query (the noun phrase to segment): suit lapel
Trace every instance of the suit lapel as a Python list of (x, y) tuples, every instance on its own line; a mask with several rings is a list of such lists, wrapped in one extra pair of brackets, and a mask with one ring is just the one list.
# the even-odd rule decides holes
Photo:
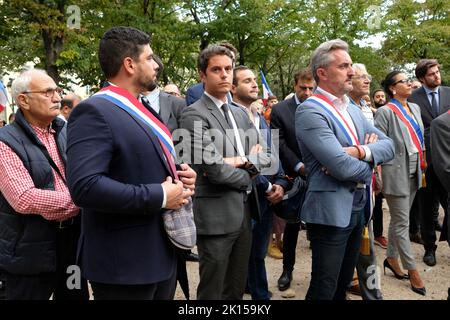
[(167, 96), (165, 96), (163, 92), (160, 92), (159, 98), (160, 108), (160, 116), (163, 121), (163, 123), (167, 124), (170, 117), (170, 111), (169, 100)]
[[(134, 117), (130, 114), (124, 110), (123, 110), (126, 114), (132, 118), (144, 131), (146, 135), (147, 135), (157, 151), (158, 154), (161, 161), (166, 168), (169, 173), (171, 172), (170, 168), (165, 157), (159, 140), (157, 136), (153, 133), (149, 127), (140, 120)], [(151, 108), (150, 107), (152, 113), (156, 116), (156, 112)], [(159, 119), (159, 114), (158, 117)]]
[(204, 94), (202, 98), (204, 104), (209, 111), (219, 124), (223, 132), (229, 141), (233, 146), (236, 152), (237, 152), (237, 148), (234, 141), (233, 137), (230, 137), (227, 133), (227, 129), (230, 134), (232, 132), (232, 128), (229, 126), (224, 117), (212, 100), (210, 99), (205, 95)]
[(427, 113), (432, 120), (434, 117), (432, 107), (426, 93), (424, 88), (422, 87), (418, 93), (421, 100), (421, 104), (425, 107), (423, 111), (425, 111)]

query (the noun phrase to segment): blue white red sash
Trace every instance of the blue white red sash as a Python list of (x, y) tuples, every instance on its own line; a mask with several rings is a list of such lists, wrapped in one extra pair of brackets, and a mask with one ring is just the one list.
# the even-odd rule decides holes
[(92, 96), (100, 97), (109, 101), (118, 107), (119, 107), (134, 117), (140, 120), (157, 136), (166, 159), (172, 174), (174, 178), (178, 178), (178, 177), (175, 165), (176, 154), (171, 135), (167, 127), (142, 105), (142, 103), (127, 90), (114, 86), (106, 86)]
[(335, 121), (341, 129), (346, 137), (350, 146), (357, 145), (361, 145), (355, 133), (350, 126), (343, 116), (339, 111), (328, 98), (321, 94), (314, 93), (311, 97), (310, 96), (307, 100), (319, 106), (327, 112)]
[[(357, 145), (361, 145), (356, 135), (348, 123), (343, 116), (337, 109), (329, 99), (323, 95), (315, 93), (307, 100), (319, 106), (323, 109), (336, 121), (338, 125), (341, 129), (346, 137), (350, 146)], [(373, 189), (375, 176), (372, 173), (372, 178), (370, 184), (366, 186), (367, 199), (366, 204), (364, 208), (364, 212), (366, 223), (367, 224), (369, 223), (373, 212), (374, 204), (374, 194)]]
[(409, 115), (399, 101), (392, 99), (387, 105), (398, 117), (407, 127), (412, 140), (419, 153), (420, 163), (422, 170), (426, 169), (425, 168), (425, 160), (423, 156), (424, 141), (423, 137), (422, 132), (419, 125), (414, 118)]

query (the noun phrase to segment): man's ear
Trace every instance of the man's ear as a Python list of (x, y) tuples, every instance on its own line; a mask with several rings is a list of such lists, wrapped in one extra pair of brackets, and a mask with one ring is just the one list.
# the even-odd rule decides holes
[(29, 110), (30, 108), (29, 101), (29, 97), (25, 94), (19, 94), (17, 98), (17, 103), (21, 108), (25, 110)]
[(206, 78), (206, 74), (201, 71), (199, 72), (200, 78), (200, 80), (203, 82), (205, 82)]
[(130, 57), (125, 57), (123, 60), (122, 65), (125, 71), (130, 74), (134, 74), (136, 66), (135, 65), (134, 60)]
[(327, 78), (327, 70), (326, 70), (323, 68), (318, 68), (316, 71), (317, 75), (320, 77), (324, 78), (325, 81)]

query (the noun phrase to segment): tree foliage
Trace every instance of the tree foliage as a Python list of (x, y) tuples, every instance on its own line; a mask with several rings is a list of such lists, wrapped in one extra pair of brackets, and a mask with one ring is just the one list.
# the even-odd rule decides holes
[[(444, 0), (415, 1), (411, 0), (394, 0), (387, 2), (376, 0), (210, 0), (177, 1), (173, 0), (74, 0), (0, 0), (0, 72), (18, 70), (28, 61), (32, 61), (49, 72), (50, 76), (70, 87), (69, 81), (74, 81), (78, 84), (98, 87), (104, 79), (98, 64), (97, 53), (99, 40), (104, 32), (111, 27), (121, 25), (139, 28), (150, 35), (152, 48), (161, 58), (166, 67), (162, 76), (162, 83), (174, 82), (184, 89), (198, 81), (196, 62), (198, 52), (209, 44), (227, 41), (235, 45), (239, 52), (237, 64), (244, 64), (257, 71), (261, 68), (264, 72), (273, 92), (282, 98), (292, 90), (294, 73), (308, 65), (311, 53), (321, 42), (339, 37), (349, 43), (351, 56), (355, 62), (365, 63), (375, 80), (373, 86), (377, 86), (389, 69), (415, 63), (419, 58), (437, 57), (443, 66), (442, 73), (447, 81), (450, 76), (448, 71), (450, 31), (449, 27), (449, 2)], [(79, 29), (72, 29), (67, 22), (71, 15), (67, 11), (68, 5), (77, 5), (81, 11)], [(374, 28), (369, 25), (370, 10), (374, 6), (379, 6), (382, 17), (380, 28)], [(385, 38), (382, 47), (372, 48), (368, 42), (374, 38)]]

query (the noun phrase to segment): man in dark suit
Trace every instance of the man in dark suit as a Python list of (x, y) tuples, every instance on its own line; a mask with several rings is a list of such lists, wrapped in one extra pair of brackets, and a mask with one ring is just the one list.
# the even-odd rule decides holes
[(194, 215), (198, 234), (197, 243), (200, 260), (200, 280), (197, 292), (197, 299), (242, 299), (245, 289), (251, 243), (251, 213), (259, 214), (258, 202), (253, 187), (253, 178), (257, 176), (263, 166), (270, 165), (270, 160), (262, 150), (263, 146), (259, 144), (259, 135), (249, 118), (238, 107), (227, 104), (227, 95), (231, 88), (233, 76), (233, 58), (230, 50), (222, 46), (211, 46), (201, 52), (198, 59), (198, 68), (205, 87), (205, 93), (198, 101), (184, 110), (181, 120), (181, 127), (189, 131), (189, 137), (183, 138), (183, 145), (187, 152), (186, 159), (191, 162), (198, 175), (196, 194), (194, 201)]
[[(157, 65), (153, 59), (153, 52), (149, 45), (150, 37), (138, 29), (126, 27), (115, 27), (108, 30), (101, 39), (99, 49), (100, 65), (108, 81), (111, 85), (78, 105), (69, 118), (68, 131), (68, 163), (67, 174), (69, 188), (75, 203), (82, 208), (82, 228), (78, 251), (78, 261), (84, 275), (91, 283), (95, 299), (172, 299), (175, 291), (176, 269), (175, 251), (165, 231), (162, 216), (164, 210), (181, 208), (193, 193), (196, 173), (185, 164), (181, 170), (176, 171), (171, 152), (173, 148), (167, 128), (147, 111), (137, 99), (140, 93), (146, 90), (148, 84), (155, 81)], [(133, 108), (143, 111), (144, 117), (138, 117), (132, 112)], [(167, 136), (157, 136), (154, 132), (156, 126)]]
[(430, 128), (432, 120), (450, 109), (450, 87), (441, 86), (441, 79), (438, 61), (434, 59), (423, 59), (418, 62), (415, 71), (416, 76), (423, 85), (422, 87), (414, 91), (408, 100), (419, 105), (421, 110), (421, 115), (424, 126), (425, 133), (424, 135), (425, 141), (427, 168), (426, 173), (426, 187), (423, 192), (423, 205), (421, 233), (424, 244), (425, 252), (423, 260), (427, 265), (432, 266), (436, 264), (435, 252), (437, 247), (435, 243), (436, 241), (436, 228), (440, 230), (437, 220), (437, 216), (434, 212), (433, 208), (438, 208), (440, 202), (447, 215), (447, 194), (441, 183), (435, 173), (433, 160), (430, 153)]
[[(281, 167), (276, 174), (267, 176), (259, 175), (255, 180), (261, 215), (260, 221), (252, 219), (252, 245), (248, 273), (248, 288), (251, 294), (253, 300), (269, 300), (271, 297), (268, 287), (267, 275), (264, 261), (267, 254), (272, 225), (273, 212), (270, 206), (280, 202), (284, 195), (284, 190), (288, 188), (289, 183)], [(271, 136), (270, 129), (263, 116), (256, 111), (252, 109), (251, 104), (258, 99), (258, 94), (259, 90), (254, 73), (245, 66), (239, 66), (234, 69), (233, 78), (233, 85), (231, 91), (233, 95), (233, 104), (239, 107), (249, 116), (256, 128), (264, 138), (267, 144), (271, 145)]]
[[(448, 199), (450, 200), (450, 111), (448, 111), (441, 115), (431, 122), (431, 131), (430, 135), (431, 145), (431, 156), (433, 160), (436, 174), (448, 194)], [(450, 245), (450, 221), (448, 216), (448, 212), (450, 212), (450, 202), (448, 200), (447, 215), (444, 219), (443, 230), (441, 236), (441, 240), (446, 240)], [(450, 300), (450, 288), (449, 286), (447, 300)]]
[[(284, 170), (289, 176), (294, 177), (300, 175), (304, 176), (305, 173), (301, 155), (295, 135), (295, 112), (298, 106), (310, 96), (312, 95), (315, 84), (313, 77), (309, 68), (296, 73), (294, 76), (294, 86), (295, 94), (291, 99), (285, 100), (275, 105), (272, 110), (271, 117), (271, 128), (279, 130), (280, 159)], [(283, 239), (283, 271), (278, 281), (278, 286), (279, 290), (283, 291), (289, 288), (292, 280), (292, 273), (295, 263), (295, 258), (298, 235), (300, 228), (300, 222), (298, 223), (286, 223)]]
[[(434, 168), (437, 176), (448, 194), (450, 200), (450, 112), (450, 110), (441, 115), (431, 122), (431, 130), (430, 134), (431, 144), (431, 156), (434, 163)], [(448, 215), (444, 221), (441, 240), (446, 240), (450, 243), (450, 227)], [(450, 201), (448, 202), (447, 212), (450, 212)]]

